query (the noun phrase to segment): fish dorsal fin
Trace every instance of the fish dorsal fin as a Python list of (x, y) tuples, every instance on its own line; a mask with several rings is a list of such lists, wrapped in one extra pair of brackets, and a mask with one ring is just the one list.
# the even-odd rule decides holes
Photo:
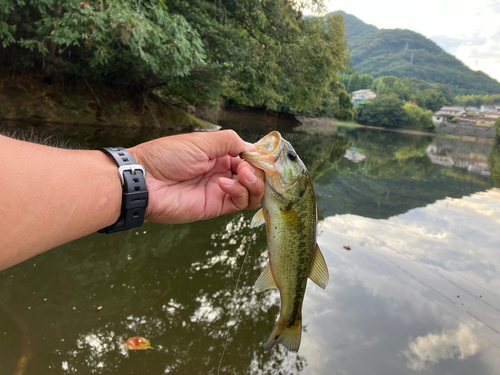
[(250, 226), (250, 228), (254, 228), (259, 226), (265, 223), (265, 217), (264, 219), (263, 209), (261, 208), (253, 217)]
[(266, 267), (260, 276), (255, 283), (253, 288), (258, 292), (263, 291), (268, 289), (277, 288), (277, 286), (271, 271), (271, 268), (269, 262)]
[(309, 277), (312, 281), (322, 288), (325, 289), (329, 281), (329, 274), (327, 265), (321, 252), (318, 245), (316, 245), (315, 253), (313, 263)]

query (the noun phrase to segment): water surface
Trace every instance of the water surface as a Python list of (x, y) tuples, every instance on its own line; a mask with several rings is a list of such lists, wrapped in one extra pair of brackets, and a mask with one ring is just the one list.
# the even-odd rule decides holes
[[(500, 359), (500, 234), (500, 190), (494, 186), (499, 151), (487, 144), (359, 129), (338, 129), (337, 134), (319, 135), (294, 132), (292, 124), (255, 116), (221, 121), (224, 126), (233, 128), (251, 142), (276, 128), (291, 142), (307, 165), (315, 184), (320, 218), (318, 241), (330, 269), (330, 283), (324, 291), (310, 282), (304, 304), (302, 345), (297, 355), (288, 353), (281, 347), (264, 354), (263, 347), (279, 313), (279, 297), (276, 291), (257, 293), (251, 289), (267, 260), (264, 229), (249, 229), (252, 212), (242, 212), (203, 222), (172, 226), (146, 223), (139, 229), (111, 235), (94, 234), (62, 246), (0, 273), (0, 374), (186, 374), (216, 374), (229, 327), (229, 339), (220, 374), (499, 374)], [(60, 141), (92, 148), (111, 145), (129, 145), (169, 133), (82, 127), (37, 127), (32, 131), (49, 136), (57, 133)], [(150, 340), (154, 350), (126, 351), (121, 344), (131, 336), (141, 336)], [(2, 124), (0, 129), (16, 129), (17, 125)], [(238, 290), (234, 286), (243, 265)]]

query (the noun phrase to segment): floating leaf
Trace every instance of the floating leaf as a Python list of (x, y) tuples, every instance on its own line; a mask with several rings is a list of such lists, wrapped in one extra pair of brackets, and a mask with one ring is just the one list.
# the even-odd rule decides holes
[(141, 337), (134, 337), (127, 339), (124, 344), (124, 347), (129, 350), (138, 350), (153, 349), (150, 344), (150, 341), (145, 339)]
[(343, 248), (346, 250), (350, 251), (351, 249), (351, 247), (349, 246), (345, 246), (344, 244)]

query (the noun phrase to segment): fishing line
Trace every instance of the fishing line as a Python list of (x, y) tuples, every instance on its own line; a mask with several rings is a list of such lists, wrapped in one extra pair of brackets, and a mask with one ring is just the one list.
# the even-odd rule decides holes
[[(254, 228), (252, 228), (250, 238), (241, 267), (238, 275), (234, 293), (237, 294), (240, 279), (244, 265), (247, 258), (250, 246), (253, 242), (253, 238)], [(217, 372), (217, 375), (219, 375), (221, 366), (223, 359), (227, 346), (229, 338), (229, 334), (231, 327), (229, 326), (227, 330), (225, 342), (222, 354), (220, 360)], [(229, 321), (231, 321), (233, 316), (236, 309), (236, 308), (237, 307), (233, 308), (230, 314)]]

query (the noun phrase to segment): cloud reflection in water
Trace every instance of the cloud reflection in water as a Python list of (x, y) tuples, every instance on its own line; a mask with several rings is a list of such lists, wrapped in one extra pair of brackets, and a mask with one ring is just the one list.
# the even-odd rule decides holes
[[(489, 374), (500, 365), (500, 296), (494, 292), (500, 290), (500, 260), (498, 233), (500, 218), (500, 189), (493, 190), (460, 199), (446, 199), (386, 220), (378, 220), (352, 215), (340, 215), (328, 217), (320, 224), (321, 234), (318, 240), (330, 269), (330, 284), (324, 292), (311, 286), (306, 294), (304, 319), (309, 331), (304, 336), (302, 351), (308, 363), (304, 374), (359, 373), (382, 374), (401, 374), (432, 369), (434, 373), (464, 373)], [(352, 251), (346, 251), (343, 245), (349, 245)]]

